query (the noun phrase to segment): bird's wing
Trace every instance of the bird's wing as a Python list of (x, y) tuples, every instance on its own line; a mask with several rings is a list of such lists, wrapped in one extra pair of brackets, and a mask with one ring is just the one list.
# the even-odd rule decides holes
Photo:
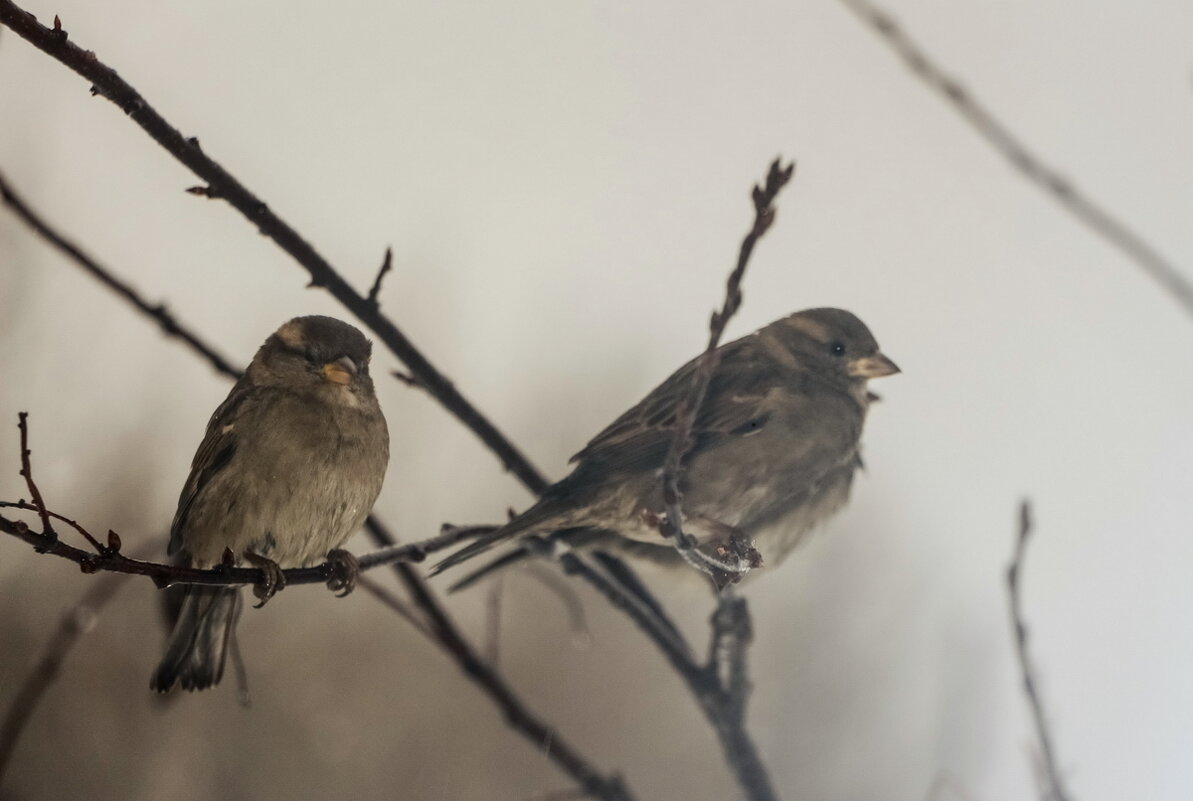
[(190, 473), (180, 495), (177, 509), (171, 527), (171, 535), (167, 553), (174, 555), (183, 545), (183, 535), (189, 514), (197, 498), (201, 496), (214, 477), (227, 466), (236, 451), (239, 435), (232, 421), (237, 419), (246, 404), (253, 402), (254, 395), (245, 378), (241, 378), (224, 401), (216, 410), (209, 421), (205, 435), (193, 459)]
[[(675, 435), (679, 406), (688, 397), (697, 368), (697, 359), (682, 367), (663, 383), (591, 440), (571, 461), (578, 462), (581, 470), (596, 469), (603, 474), (659, 468)], [(766, 422), (763, 401), (774, 385), (778, 365), (750, 339), (746, 337), (723, 347), (706, 396), (694, 424), (692, 453), (698, 452), (723, 435), (742, 435), (758, 431)]]

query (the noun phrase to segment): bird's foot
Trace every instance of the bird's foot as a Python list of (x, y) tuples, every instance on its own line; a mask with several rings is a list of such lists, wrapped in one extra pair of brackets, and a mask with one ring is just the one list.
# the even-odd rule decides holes
[(725, 570), (715, 565), (709, 573), (718, 592), (741, 581), (749, 571), (762, 566), (763, 562), (761, 554), (750, 539), (737, 530), (724, 541), (715, 545), (714, 553), (718, 562), (733, 569)]
[(344, 597), (354, 590), (360, 570), (359, 563), (356, 557), (348, 551), (336, 548), (328, 552), (327, 561), (331, 574), (327, 582), (328, 588), (339, 597)]
[(244, 560), (263, 571), (263, 577), (253, 588), (254, 595), (259, 601), (254, 608), (261, 608), (278, 592), (285, 588), (286, 582), (282, 568), (273, 560), (250, 551), (245, 551)]

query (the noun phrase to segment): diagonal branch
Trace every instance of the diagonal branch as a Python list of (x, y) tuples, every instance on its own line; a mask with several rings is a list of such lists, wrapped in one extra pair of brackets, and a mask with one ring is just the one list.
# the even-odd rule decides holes
[(166, 335), (179, 338), (205, 359), (217, 372), (234, 379), (239, 379), (241, 372), (186, 327), (178, 322), (164, 304), (153, 304), (142, 297), (135, 289), (89, 257), (76, 246), (58, 233), (30, 208), (0, 172), (0, 198), (19, 218), (33, 229), (37, 234), (71, 259), (83, 269), (144, 314), (154, 319)]
[(867, 0), (840, 0), (866, 25), (885, 41), (905, 63), (910, 70), (959, 114), (983, 140), (1002, 156), (1026, 179), (1046, 194), (1093, 233), (1120, 251), (1183, 307), (1186, 314), (1193, 316), (1193, 286), (1176, 265), (1165, 257), (1141, 235), (1106, 208), (1085, 193), (1042, 158), (1031, 151), (1019, 136), (1001, 121), (954, 77), (935, 61), (899, 24), (890, 14), (876, 7)]
[(9, 0), (0, 0), (0, 23), (92, 83), (92, 92), (108, 98), (160, 145), (208, 185), (196, 193), (228, 202), (308, 272), (311, 286), (324, 288), (367, 327), (403, 362), (421, 385), (485, 444), (532, 492), (539, 494), (549, 483), (519, 450), (453, 386), (376, 305), (356, 291), (313, 246), (219, 164), (203, 152), (196, 137), (187, 138), (156, 111), (145, 98), (93, 53), (70, 42), (66, 31), (60, 27), (48, 28)]
[[(586, 761), (553, 727), (534, 717), (492, 666), (483, 659), (467, 641), (419, 574), (409, 564), (395, 563), (393, 567), (415, 603), (426, 616), (439, 644), (452, 655), (458, 667), (475, 683), (483, 689), (503, 712), (509, 725), (540, 746), (548, 756), (579, 782), (588, 794), (606, 801), (630, 801), (631, 795), (618, 775), (605, 777)], [(370, 518), (365, 527), (376, 544), (385, 547), (394, 547), (397, 539), (376, 519)]]
[(58, 677), (63, 663), (78, 640), (92, 629), (96, 621), (98, 613), (124, 584), (127, 576), (113, 574), (91, 583), (84, 595), (62, 617), (57, 628), (33, 667), (18, 686), (0, 724), (0, 785), (21, 734), (42, 699)]

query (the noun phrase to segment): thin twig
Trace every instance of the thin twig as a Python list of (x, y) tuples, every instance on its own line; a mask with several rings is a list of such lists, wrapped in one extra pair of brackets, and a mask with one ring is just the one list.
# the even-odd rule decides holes
[(180, 339), (201, 355), (218, 372), (234, 379), (240, 378), (241, 372), (186, 327), (178, 322), (164, 304), (153, 304), (146, 300), (126, 282), (117, 277), (52, 228), (29, 207), (0, 172), (0, 199), (24, 222), (43, 238), (107, 287), (143, 313), (155, 320), (166, 335)]
[(676, 411), (676, 429), (665, 459), (662, 474), (663, 494), (666, 512), (664, 533), (671, 536), (675, 546), (688, 562), (715, 577), (717, 572), (744, 573), (753, 565), (747, 561), (738, 566), (711, 559), (697, 549), (695, 540), (683, 531), (683, 499), (679, 485), (685, 458), (692, 446), (692, 432), (719, 360), (718, 345), (728, 322), (739, 308), (742, 298), (741, 283), (755, 244), (768, 230), (775, 218), (774, 200), (794, 174), (794, 162), (784, 167), (777, 157), (771, 164), (763, 186), (755, 185), (752, 192), (755, 216), (751, 229), (742, 241), (736, 266), (727, 280), (725, 297), (721, 309), (713, 312), (710, 319), (708, 344), (697, 360), (691, 387)]
[(1141, 235), (1103, 206), (1079, 189), (1074, 182), (1029, 149), (1019, 137), (955, 78), (929, 56), (925, 49), (910, 37), (889, 13), (876, 7), (867, 0), (840, 0), (868, 27), (882, 38), (903, 60), (908, 68), (949, 105), (995, 150), (1001, 155), (1026, 179), (1050, 197), (1089, 230), (1120, 251), (1183, 307), (1186, 314), (1193, 316), (1193, 286), (1176, 265), (1165, 257)]
[(1006, 572), (1009, 600), (1009, 608), (1016, 652), (1022, 678), (1023, 690), (1028, 700), (1041, 752), (1043, 768), (1047, 786), (1043, 801), (1070, 801), (1071, 797), (1065, 787), (1060, 774), (1035, 675), (1028, 651), (1028, 631), (1023, 614), (1020, 587), (1020, 578), (1026, 554), (1026, 544), (1032, 529), (1032, 520), (1030, 502), (1024, 499), (1019, 508), (1019, 523), (1013, 558)]
[(0, 786), (20, 736), (38, 705), (59, 676), (63, 663), (77, 641), (94, 627), (99, 612), (123, 585), (128, 576), (113, 574), (91, 583), (84, 594), (62, 617), (55, 632), (47, 643), (41, 655), (14, 693), (0, 726)]
[[(67, 544), (43, 531), (35, 531), (22, 521), (0, 515), (0, 531), (28, 543), (37, 551), (75, 562), (84, 573), (109, 572), (148, 576), (159, 589), (181, 583), (219, 586), (256, 585), (265, 579), (264, 570), (254, 567), (221, 566), (206, 570), (131, 558), (120, 553), (118, 548), (100, 545), (83, 527), (77, 526), (97, 548), (97, 554)], [(417, 563), (425, 560), (429, 554), (446, 548), (466, 538), (473, 529), (453, 529), (427, 540), (386, 548), (361, 556), (358, 560), (362, 571), (397, 562)], [(313, 567), (284, 569), (285, 585), (324, 583), (334, 577), (334, 570), (327, 562)], [(0, 507), (28, 507), (21, 503), (0, 502)], [(52, 511), (49, 516), (66, 519)]]
[(478, 437), (520, 481), (538, 495), (549, 483), (520, 451), (456, 389), (453, 385), (368, 298), (357, 293), (316, 249), (233, 176), (203, 152), (196, 138), (187, 138), (159, 114), (132, 86), (90, 52), (69, 41), (65, 30), (50, 29), (37, 22), (35, 17), (8, 0), (0, 0), (0, 23), (8, 26), (18, 35), (91, 82), (93, 94), (99, 94), (110, 100), (162, 147), (207, 184), (201, 193), (229, 203), (308, 272), (311, 286), (324, 288), (367, 327), (403, 362), (422, 387)]
[(504, 586), (504, 576), (500, 574), (490, 581), (486, 590), (486, 617), (485, 636), (483, 654), (487, 662), (496, 669), (500, 666), (500, 657), (501, 611)]
[(367, 297), (367, 301), (374, 307), (380, 307), (379, 295), (384, 277), (392, 268), (392, 247), (387, 247), (385, 253), (383, 261)]
[[(32, 500), (32, 504), (42, 522), (43, 535), (48, 539), (57, 539), (57, 534), (50, 522), (50, 516), (40, 492), (33, 478), (30, 456), (31, 452), (28, 447), (28, 428), (27, 423), (28, 413), (23, 411), (18, 413), (18, 425), (20, 436), (20, 458), (21, 468), (19, 473), (24, 479)], [(101, 550), (100, 544), (89, 533), (83, 532), (85, 536), (97, 551)]]

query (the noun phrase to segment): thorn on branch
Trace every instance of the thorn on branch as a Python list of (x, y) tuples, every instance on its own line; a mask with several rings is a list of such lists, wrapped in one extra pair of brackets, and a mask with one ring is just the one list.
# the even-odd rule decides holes
[(395, 369), (391, 371), (391, 376), (398, 380), (402, 383), (409, 387), (421, 389), (424, 388), (422, 383), (417, 377), (412, 374)]
[(392, 247), (387, 247), (382, 264), (367, 297), (367, 302), (375, 308), (379, 308), (379, 294), (384, 276), (392, 269)]
[[(186, 192), (193, 195), (205, 197), (212, 200), (223, 199), (224, 195), (217, 189), (210, 186), (197, 185), (186, 188)], [(196, 144), (197, 147), (197, 139)]]

